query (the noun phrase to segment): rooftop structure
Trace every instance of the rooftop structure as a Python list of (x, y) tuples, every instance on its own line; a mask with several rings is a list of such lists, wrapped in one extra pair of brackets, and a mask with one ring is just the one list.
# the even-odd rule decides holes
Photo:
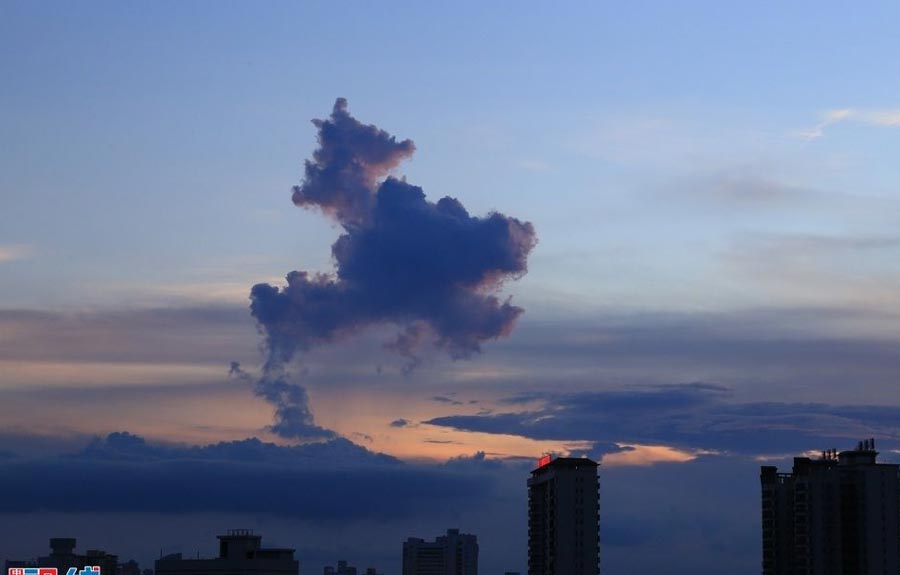
[(223, 535), (217, 536), (219, 543), (219, 557), (208, 559), (184, 559), (180, 553), (167, 555), (155, 562), (156, 575), (299, 575), (299, 563), (294, 557), (294, 548), (262, 548), (262, 537), (247, 529), (234, 529)]

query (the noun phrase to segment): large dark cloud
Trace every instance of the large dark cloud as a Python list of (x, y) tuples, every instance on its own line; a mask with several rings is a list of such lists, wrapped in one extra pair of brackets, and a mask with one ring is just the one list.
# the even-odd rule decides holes
[(118, 432), (96, 440), (82, 450), (66, 455), (47, 457), (9, 457), (4, 462), (4, 472), (0, 478), (0, 513), (47, 511), (86, 512), (245, 512), (292, 516), (323, 522), (363, 519), (390, 519), (415, 515), (419, 509), (450, 509), (469, 500), (484, 502), (493, 492), (493, 478), (476, 473), (476, 468), (407, 465), (390, 456), (375, 453), (342, 438), (296, 446), (280, 446), (254, 439), (201, 446), (156, 445), (130, 433)]
[(294, 202), (299, 206), (321, 208), (345, 229), (331, 249), (336, 265), (336, 277), (294, 271), (287, 275), (287, 286), (281, 289), (267, 284), (258, 284), (251, 289), (252, 313), (264, 330), (271, 361), (287, 361), (297, 352), (330, 342), (372, 324), (396, 324), (414, 331), (404, 331), (405, 345), (418, 345), (417, 330), (426, 328), (429, 336), (457, 357), (479, 351), (481, 342), (507, 334), (523, 310), (492, 294), (504, 280), (522, 275), (527, 271), (527, 257), (536, 241), (532, 225), (496, 212), (482, 218), (470, 216), (459, 201), (448, 196), (431, 203), (420, 188), (386, 174), (415, 150), (411, 141), (400, 142), (377, 128), (361, 124), (347, 112), (345, 100), (339, 98), (329, 120), (316, 120), (320, 145), (312, 161), (307, 161), (305, 182), (294, 189)]
[[(336, 340), (372, 325), (389, 324), (400, 326), (400, 332), (387, 346), (409, 359), (411, 367), (416, 364), (416, 350), (429, 340), (455, 357), (465, 357), (480, 351), (482, 342), (508, 334), (524, 310), (495, 295), (504, 280), (521, 276), (527, 269), (527, 257), (537, 241), (531, 224), (496, 212), (483, 217), (472, 217), (458, 200), (447, 196), (435, 202), (428, 201), (422, 189), (387, 174), (416, 149), (410, 140), (400, 141), (372, 125), (364, 125), (348, 114), (346, 100), (338, 99), (328, 120), (317, 120), (319, 147), (305, 165), (305, 181), (293, 189), (293, 201), (297, 206), (318, 208), (341, 225), (344, 231), (331, 248), (336, 267), (336, 276), (297, 271), (289, 272), (285, 288), (259, 283), (251, 289), (251, 310), (266, 338), (267, 360), (256, 392), (284, 411), (286, 402), (291, 409), (308, 410), (298, 383), (289, 381), (283, 367), (298, 353)], [(279, 427), (277, 423), (272, 430), (287, 437), (300, 437), (302, 430)]]
[(684, 448), (710, 449), (749, 454), (796, 453), (812, 449), (851, 446), (860, 438), (874, 436), (882, 439), (882, 446), (900, 449), (900, 407), (872, 405), (835, 405), (823, 403), (734, 402), (730, 389), (718, 385), (692, 383), (680, 385), (659, 386), (595, 392), (555, 393), (531, 393), (507, 398), (505, 402), (512, 406), (523, 406), (518, 410), (497, 413), (436, 417), (424, 423), (469, 431), (516, 435), (545, 440), (590, 440), (598, 443), (611, 442), (673, 445)]
[(149, 442), (142, 437), (128, 432), (113, 432), (104, 437), (95, 438), (83, 449), (74, 453), (73, 458), (107, 461), (207, 461), (234, 462), (250, 464), (270, 464), (302, 466), (327, 466), (331, 468), (351, 469), (369, 466), (402, 465), (401, 461), (389, 455), (370, 451), (344, 438), (337, 438), (331, 441), (292, 446), (284, 446), (262, 441), (257, 438), (221, 442), (205, 445), (173, 445)]

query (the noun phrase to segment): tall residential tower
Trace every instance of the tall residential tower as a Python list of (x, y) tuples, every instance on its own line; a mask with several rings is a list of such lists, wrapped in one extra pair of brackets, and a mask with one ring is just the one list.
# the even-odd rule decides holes
[(778, 473), (776, 466), (761, 467), (762, 506), (763, 575), (897, 575), (900, 571), (900, 486), (897, 464), (876, 463), (874, 439), (861, 441), (855, 450), (837, 452), (833, 450), (823, 452), (821, 458), (795, 457), (792, 473)]
[(546, 456), (541, 458), (536, 469), (532, 471), (527, 483), (529, 500), (528, 519), (528, 575), (599, 575), (599, 522), (598, 463), (586, 458), (553, 458)]

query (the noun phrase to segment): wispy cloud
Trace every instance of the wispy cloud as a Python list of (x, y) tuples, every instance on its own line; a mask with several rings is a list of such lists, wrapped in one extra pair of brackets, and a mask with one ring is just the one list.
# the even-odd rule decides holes
[(809, 142), (822, 137), (826, 129), (839, 123), (852, 122), (873, 126), (890, 127), (900, 127), (900, 108), (873, 109), (851, 108), (841, 108), (828, 110), (822, 114), (820, 122), (810, 128), (796, 131), (792, 134)]
[(34, 250), (32, 246), (21, 244), (12, 244), (8, 245), (0, 245), (0, 263), (18, 260), (26, 259), (30, 257), (34, 254)]
[(900, 236), (885, 234), (770, 233), (737, 235), (730, 247), (720, 254), (726, 273), (752, 281), (754, 294), (772, 298), (798, 306), (817, 306), (835, 308), (853, 308), (863, 310), (889, 310), (897, 306), (900, 281), (900, 267), (897, 256), (900, 245)]

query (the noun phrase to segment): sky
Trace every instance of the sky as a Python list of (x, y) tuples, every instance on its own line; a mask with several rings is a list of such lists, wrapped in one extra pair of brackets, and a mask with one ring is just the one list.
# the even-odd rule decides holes
[[(254, 527), (267, 543), (294, 546), (305, 573), (343, 559), (397, 573), (404, 538), (438, 536), (451, 526), (479, 536), (483, 572), (525, 571), (525, 478), (541, 454), (587, 455), (601, 462), (601, 560), (605, 573), (759, 572), (759, 465), (790, 466), (790, 457), (875, 437), (884, 461), (900, 462), (900, 167), (900, 82), (895, 3), (777, 2), (492, 3), (93, 2), (76, 4), (9, 1), (0, 2), (0, 421), (0, 558), (42, 555), (50, 536), (77, 536), (80, 548), (103, 548), (148, 565), (162, 548), (214, 554), (215, 535), (231, 528)], [(224, 495), (236, 484), (253, 494), (242, 503)]]

